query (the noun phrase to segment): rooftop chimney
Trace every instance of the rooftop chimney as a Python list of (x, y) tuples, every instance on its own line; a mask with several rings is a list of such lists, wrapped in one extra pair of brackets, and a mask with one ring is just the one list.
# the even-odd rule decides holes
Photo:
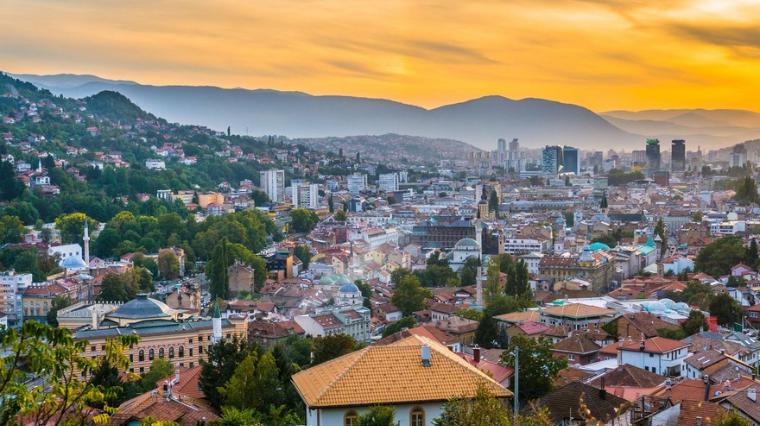
[(423, 344), (421, 347), (421, 358), (422, 366), (425, 367), (430, 367), (431, 363), (431, 357), (430, 348), (427, 344)]
[(705, 392), (704, 399), (705, 401), (709, 401), (710, 397), (710, 389), (711, 385), (708, 374), (703, 376), (703, 381), (705, 384)]
[(475, 363), (479, 363), (481, 358), (481, 349), (476, 345), (473, 349), (473, 356)]
[(603, 400), (606, 398), (605, 382), (605, 378), (601, 376), (600, 383), (599, 398)]

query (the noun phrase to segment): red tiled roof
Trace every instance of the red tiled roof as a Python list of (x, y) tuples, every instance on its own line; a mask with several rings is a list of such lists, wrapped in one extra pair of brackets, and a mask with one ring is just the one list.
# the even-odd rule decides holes
[[(666, 353), (681, 348), (688, 347), (688, 344), (677, 340), (669, 339), (658, 336), (644, 340), (644, 352), (651, 353)], [(630, 340), (622, 343), (619, 348), (620, 350), (631, 351), (641, 351), (641, 342)]]

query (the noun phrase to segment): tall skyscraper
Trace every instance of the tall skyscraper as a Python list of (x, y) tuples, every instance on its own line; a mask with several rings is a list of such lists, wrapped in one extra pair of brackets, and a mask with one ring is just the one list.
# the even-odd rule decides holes
[(560, 167), (564, 165), (563, 158), (563, 152), (562, 147), (558, 146), (547, 146), (543, 149), (542, 158), (542, 169), (545, 174), (556, 175), (560, 171)]
[(646, 142), (646, 148), (647, 170), (648, 174), (651, 175), (660, 170), (661, 157), (660, 156), (660, 143), (658, 139), (648, 139)]
[(577, 176), (580, 172), (580, 153), (578, 149), (570, 146), (564, 146), (563, 151), (563, 168), (562, 172), (567, 173), (574, 172)]
[(514, 138), (509, 144), (508, 159), (508, 170), (511, 169), (516, 172), (520, 172), (522, 166), (520, 158), (520, 151), (518, 139)]
[(263, 192), (265, 192), (272, 202), (283, 202), (285, 194), (285, 179), (284, 170), (267, 170), (260, 172), (260, 186)]
[(681, 172), (685, 171), (686, 165), (686, 153), (685, 140), (672, 140), (671, 151), (671, 172)]
[(741, 167), (745, 165), (748, 161), (748, 157), (746, 148), (744, 144), (738, 144), (733, 147), (732, 152), (730, 158), (730, 163), (731, 167)]

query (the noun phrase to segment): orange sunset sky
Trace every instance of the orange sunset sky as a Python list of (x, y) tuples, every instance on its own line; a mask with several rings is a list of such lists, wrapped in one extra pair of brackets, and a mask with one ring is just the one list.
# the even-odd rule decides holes
[(0, 70), (15, 73), (85, 73), (158, 85), (177, 84), (296, 90), (317, 94), (338, 94), (389, 98), (429, 107), (491, 94), (513, 98), (536, 97), (581, 104), (594, 110), (687, 107), (760, 109), (760, 1), (736, 0), (603, 0), (333, 1), (174, 1), (152, 0), (120, 1), (0, 0)]

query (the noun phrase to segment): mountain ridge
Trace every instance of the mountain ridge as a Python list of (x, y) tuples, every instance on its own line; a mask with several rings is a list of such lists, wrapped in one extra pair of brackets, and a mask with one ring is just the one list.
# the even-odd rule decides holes
[[(161, 117), (184, 124), (200, 124), (218, 130), (225, 130), (229, 125), (237, 134), (276, 135), (306, 139), (371, 135), (399, 134), (429, 138), (459, 140), (485, 150), (494, 150), (498, 138), (518, 138), (523, 146), (533, 148), (551, 144), (572, 145), (585, 150), (641, 146), (648, 137), (686, 139), (689, 145), (722, 146), (760, 137), (760, 114), (743, 110), (721, 110), (717, 113), (700, 109), (646, 110), (639, 112), (620, 110), (597, 113), (580, 105), (532, 97), (513, 99), (500, 95), (489, 95), (430, 108), (426, 108), (389, 99), (338, 95), (314, 95), (300, 91), (284, 91), (269, 89), (223, 88), (215, 86), (145, 85), (124, 80), (109, 80), (94, 76), (77, 76), (69, 74), (48, 76), (18, 74), (19, 78), (41, 85), (54, 93), (77, 98), (87, 97), (104, 90), (112, 90), (123, 94), (143, 109)], [(729, 114), (737, 115), (748, 128), (737, 128)], [(720, 116), (717, 121), (700, 116), (706, 111)], [(703, 126), (711, 121), (715, 129)], [(73, 78), (83, 84), (72, 85)], [(644, 117), (651, 122), (638, 123)], [(662, 125), (652, 122), (663, 121)]]

